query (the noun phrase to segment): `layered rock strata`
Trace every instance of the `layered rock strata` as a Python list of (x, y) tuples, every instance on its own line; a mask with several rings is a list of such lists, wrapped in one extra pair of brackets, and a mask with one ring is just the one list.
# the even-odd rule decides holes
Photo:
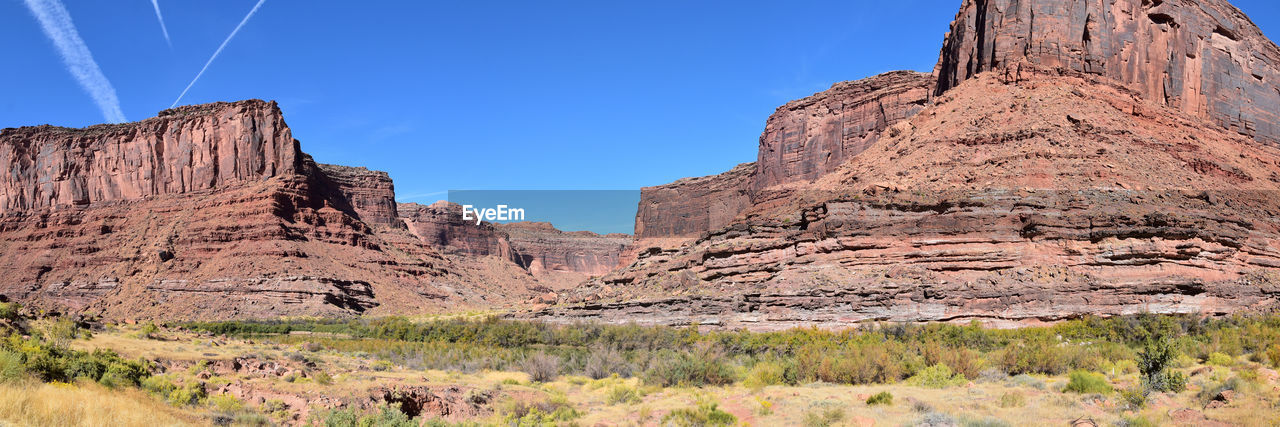
[[(114, 318), (229, 318), (421, 312), (469, 306), (496, 307), (523, 301), (541, 292), (526, 271), (480, 260), (450, 260), (399, 224), (392, 185), (384, 172), (317, 164), (301, 152), (275, 103), (242, 101), (177, 108), (140, 122), (75, 129), (43, 126), (0, 131), (0, 164), (7, 172), (0, 181), (0, 297), (52, 310), (92, 311)], [(488, 283), (505, 283), (503, 292), (495, 292)]]
[(1111, 315), (1144, 312), (1223, 313), (1274, 306), (1280, 296), (1280, 196), (1280, 151), (1151, 101), (1125, 85), (1090, 74), (1027, 67), (1019, 80), (988, 73), (962, 83), (912, 119), (900, 123), (880, 142), (806, 189), (778, 188), (761, 195), (775, 203), (752, 206), (731, 224), (681, 248), (641, 252), (635, 263), (563, 298), (567, 305), (537, 315), (552, 320), (644, 321), (667, 324), (707, 324), (765, 329), (811, 324), (838, 326), (869, 320), (915, 321), (980, 319), (1003, 325), (1076, 317), (1085, 314)]
[(725, 226), (750, 204), (748, 188), (750, 178), (755, 169), (755, 163), (744, 163), (722, 174), (703, 177), (682, 179), (669, 184), (642, 188), (635, 224), (636, 239), (674, 237), (694, 238), (703, 233)]

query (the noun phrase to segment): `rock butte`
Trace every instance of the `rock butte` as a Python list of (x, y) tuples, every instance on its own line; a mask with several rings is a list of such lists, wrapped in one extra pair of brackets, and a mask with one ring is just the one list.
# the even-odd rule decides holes
[(815, 324), (832, 327), (868, 320), (920, 321), (978, 319), (1005, 325), (1074, 317), (1087, 313), (1107, 315), (1153, 312), (1225, 313), (1274, 305), (1280, 292), (1276, 212), (1280, 212), (1277, 128), (1276, 48), (1240, 11), (1222, 1), (966, 0), (946, 38), (933, 76), (898, 71), (846, 84), (779, 108), (765, 127), (756, 164), (722, 174), (645, 189), (637, 221), (637, 261), (562, 297), (562, 305), (529, 315), (555, 321), (602, 320), (772, 329)]
[[(475, 307), (488, 309), (530, 303), (562, 283), (559, 279), (543, 283), (524, 266), (505, 236), (489, 224), (449, 229), (448, 211), (395, 203), (393, 183), (385, 172), (316, 163), (299, 148), (275, 103), (252, 100), (181, 107), (140, 122), (75, 129), (42, 126), (0, 131), (0, 162), (8, 173), (0, 177), (0, 274), (0, 296), (46, 309), (95, 312), (111, 318), (256, 318), (300, 315), (407, 314)], [(618, 248), (585, 244), (576, 250), (600, 263), (580, 266), (594, 272), (614, 267)], [(619, 239), (596, 236), (614, 245)]]

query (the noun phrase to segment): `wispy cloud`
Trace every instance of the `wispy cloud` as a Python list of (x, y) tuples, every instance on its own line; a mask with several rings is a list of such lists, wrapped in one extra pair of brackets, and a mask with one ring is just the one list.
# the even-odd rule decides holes
[(25, 4), (40, 23), (45, 34), (53, 41), (69, 71), (82, 87), (88, 92), (100, 109), (108, 122), (117, 123), (125, 122), (126, 118), (121, 110), (115, 90), (94, 60), (89, 50), (79, 35), (66, 9), (59, 0), (25, 0)]
[(155, 13), (160, 25), (162, 32), (167, 44), (172, 48), (172, 45), (168, 31), (157, 0), (150, 0), (153, 5)]
[(259, 0), (255, 5), (222, 43), (200, 71), (173, 103), (170, 108), (177, 106), (177, 105), (189, 90), (203, 74), (209, 66), (223, 50), (231, 40), (247, 22), (259, 9), (266, 0)]

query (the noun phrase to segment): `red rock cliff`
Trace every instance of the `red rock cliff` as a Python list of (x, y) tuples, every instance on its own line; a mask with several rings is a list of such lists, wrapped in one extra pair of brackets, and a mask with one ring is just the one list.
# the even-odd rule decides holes
[(881, 133), (891, 125), (914, 115), (924, 107), (929, 97), (932, 79), (929, 74), (907, 71), (895, 71), (856, 81), (837, 83), (827, 90), (781, 106), (769, 117), (759, 141), (758, 161), (750, 180), (750, 188), (754, 192), (776, 185), (797, 182), (809, 182), (833, 171), (841, 164), (865, 150), (879, 139)]
[(266, 178), (297, 173), (300, 165), (300, 152), (275, 103), (256, 100), (183, 107), (164, 111), (160, 116), (139, 122), (74, 129), (45, 126), (0, 130), (0, 164), (5, 166), (6, 173), (0, 176), (0, 213), (138, 199), (151, 196), (209, 190)]
[(353, 167), (324, 164), (317, 164), (325, 177), (332, 181), (360, 218), (370, 224), (391, 226), (398, 223), (397, 204), (395, 200), (394, 185), (388, 174), (381, 171), (373, 171), (363, 167)]
[(1239, 10), (1222, 0), (965, 0), (945, 40), (935, 73), (937, 77), (936, 93), (942, 93), (981, 72), (1015, 67), (1021, 61), (1101, 75), (1134, 87), (1148, 99), (1213, 122), (1274, 146), (1280, 143), (1280, 50)]
[(461, 205), (444, 201), (439, 201), (429, 205), (422, 205), (414, 203), (401, 203), (398, 208), (400, 217), (411, 232), (417, 236), (425, 243), (433, 247), (440, 248), (444, 251), (474, 256), (484, 256), (491, 255), (520, 264), (520, 258), (516, 256), (506, 235), (487, 222), (476, 223), (462, 220)]
[(722, 174), (703, 177), (682, 179), (669, 184), (642, 188), (635, 224), (635, 238), (694, 237), (725, 225), (750, 204), (747, 187), (751, 174), (755, 169), (755, 163), (744, 163)]

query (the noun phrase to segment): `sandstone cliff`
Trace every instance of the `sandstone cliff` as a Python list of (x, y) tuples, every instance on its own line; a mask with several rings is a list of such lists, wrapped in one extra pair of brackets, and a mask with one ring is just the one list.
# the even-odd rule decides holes
[(400, 217), (409, 230), (429, 246), (448, 252), (474, 256), (492, 256), (511, 261), (523, 267), (522, 260), (513, 250), (510, 242), (505, 233), (498, 231), (490, 222), (477, 223), (462, 220), (460, 204), (440, 201), (429, 205), (421, 205), (414, 203), (403, 203), (399, 205)]
[(963, 81), (985, 71), (1015, 69), (1021, 61), (1100, 75), (1133, 87), (1147, 99), (1208, 120), (1268, 144), (1280, 145), (1280, 65), (1280, 51), (1243, 13), (1223, 0), (965, 0), (946, 38), (935, 73), (937, 77), (936, 93), (945, 93)]
[(159, 117), (132, 123), (94, 126), (84, 129), (72, 129), (49, 126), (4, 129), (0, 134), (0, 163), (9, 172), (0, 177), (0, 213), (139, 199), (150, 196), (196, 192), (298, 173), (301, 166), (300, 152), (275, 103), (243, 101), (182, 107), (161, 112)]
[(636, 239), (671, 237), (697, 237), (701, 234), (724, 226), (751, 203), (747, 189), (751, 175), (755, 169), (755, 163), (745, 163), (719, 175), (682, 179), (669, 184), (642, 188), (635, 224)]
[(44, 126), (0, 131), (0, 165), (7, 171), (0, 184), (0, 297), (54, 310), (86, 310), (117, 318), (229, 318), (425, 312), (470, 307), (490, 308), (522, 303), (544, 291), (529, 274), (518, 267), (483, 260), (451, 259), (410, 233), (399, 220), (391, 182), (384, 172), (317, 164), (301, 152), (275, 103), (243, 101), (177, 108), (140, 122), (75, 129)]
[(519, 222), (496, 225), (498, 229), (505, 233), (521, 260), (521, 264), (548, 286), (558, 289), (569, 288), (593, 276), (603, 275), (630, 261), (627, 257), (632, 243), (632, 236), (619, 234), (600, 235), (589, 231), (563, 232), (544, 222)]
[(1154, 312), (1227, 313), (1249, 308), (1274, 306), (1280, 294), (1280, 223), (1274, 219), (1280, 207), (1280, 151), (1148, 100), (1125, 85), (1093, 75), (1027, 67), (1019, 80), (984, 73), (957, 86), (910, 120), (895, 125), (887, 137), (809, 187), (773, 189), (762, 197), (775, 202), (752, 206), (734, 222), (680, 249), (642, 252), (635, 263), (563, 298), (569, 305), (542, 312), (541, 318), (565, 321), (588, 319), (676, 324), (698, 323), (769, 329), (818, 323), (831, 327), (869, 320), (913, 321), (982, 319), (999, 324), (1068, 318), (1086, 313), (1108, 315)]
[(914, 115), (922, 109), (928, 100), (933, 79), (929, 74), (906, 71), (895, 71), (856, 81), (837, 83), (827, 90), (808, 97), (785, 104), (769, 117), (759, 143), (758, 159), (750, 180), (752, 193), (775, 185), (800, 182), (806, 183), (832, 172), (847, 160), (867, 149), (879, 139), (881, 133), (891, 125)]

